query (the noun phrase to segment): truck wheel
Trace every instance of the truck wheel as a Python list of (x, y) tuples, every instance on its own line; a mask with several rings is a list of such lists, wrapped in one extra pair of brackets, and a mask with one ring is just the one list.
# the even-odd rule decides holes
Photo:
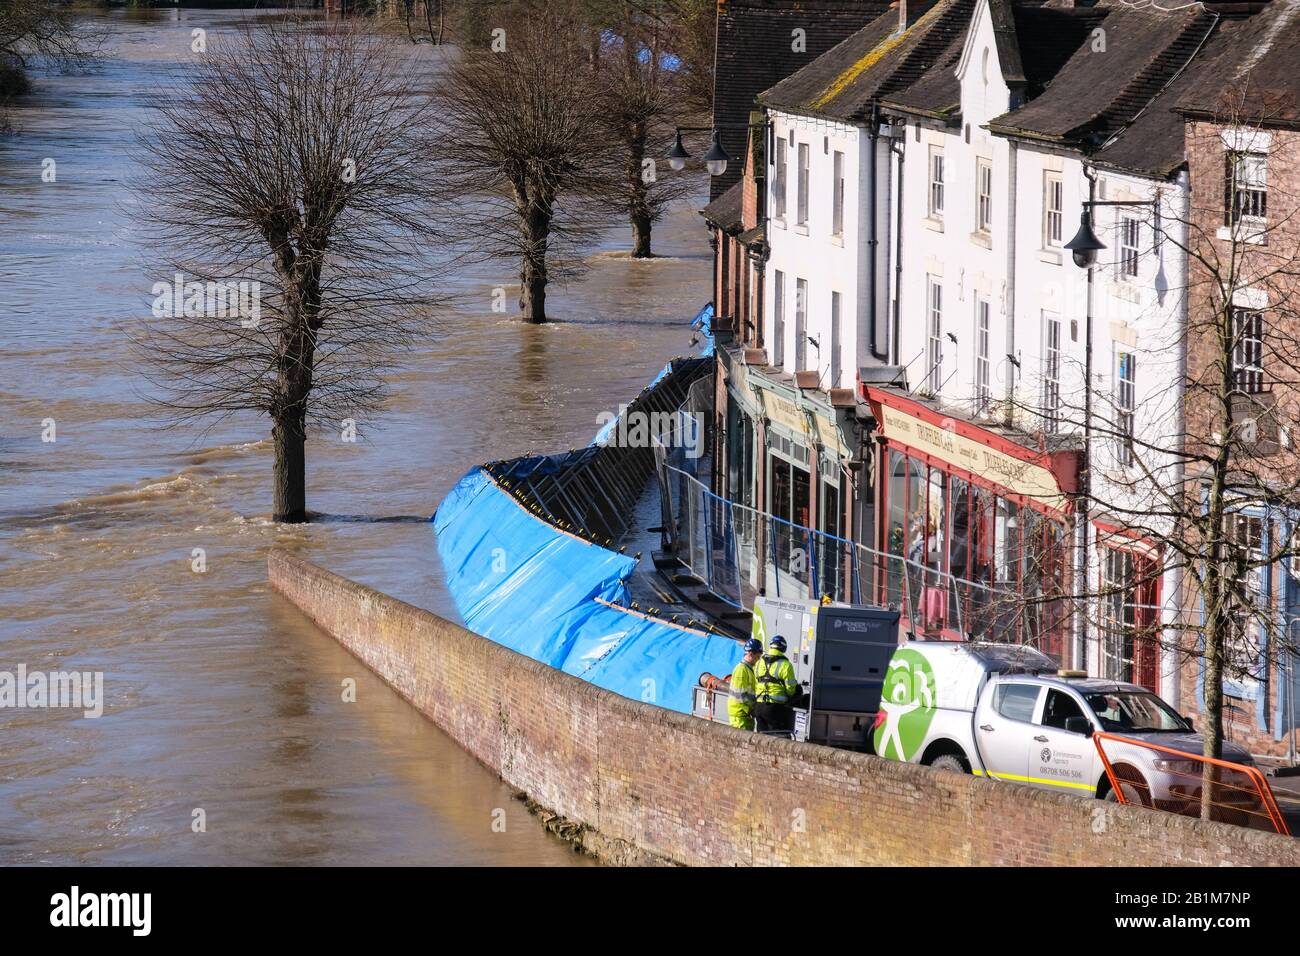
[(950, 771), (964, 774), (970, 772), (964, 760), (956, 754), (942, 754), (931, 761), (929, 765), (935, 769)]
[[(1116, 776), (1126, 804), (1137, 806), (1149, 807), (1149, 789), (1139, 772), (1126, 768), (1116, 768)], [(1116, 789), (1112, 788), (1107, 790), (1103, 799), (1108, 802), (1119, 803)]]

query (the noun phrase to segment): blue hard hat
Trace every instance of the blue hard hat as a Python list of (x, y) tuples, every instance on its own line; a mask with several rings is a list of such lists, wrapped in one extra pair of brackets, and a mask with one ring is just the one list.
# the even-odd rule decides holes
[(784, 652), (787, 648), (787, 642), (782, 636), (778, 635), (772, 638), (770, 642), (771, 647)]
[(745, 642), (744, 649), (745, 653), (762, 652), (762, 642), (755, 638), (750, 638)]

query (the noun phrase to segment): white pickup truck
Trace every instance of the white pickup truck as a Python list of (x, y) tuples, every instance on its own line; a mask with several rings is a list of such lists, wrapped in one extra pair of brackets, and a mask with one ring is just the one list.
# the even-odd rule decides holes
[[(874, 753), (885, 757), (1103, 799), (1116, 799), (1091, 734), (1100, 730), (1190, 754), (1201, 754), (1204, 740), (1163, 699), (1138, 685), (1059, 672), (1053, 659), (1032, 648), (998, 644), (908, 641), (890, 659), (873, 732)], [(1148, 748), (1109, 742), (1106, 751), (1127, 802), (1192, 814), (1199, 808), (1201, 763), (1193, 759), (1181, 760)], [(1221, 800), (1253, 806), (1255, 798), (1244, 788), (1226, 788)], [(1223, 759), (1246, 765), (1254, 764), (1247, 751), (1225, 742)]]

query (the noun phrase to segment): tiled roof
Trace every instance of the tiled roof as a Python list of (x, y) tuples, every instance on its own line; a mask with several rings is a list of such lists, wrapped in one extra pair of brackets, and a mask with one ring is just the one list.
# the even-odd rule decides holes
[(739, 230), (742, 224), (743, 182), (738, 180), (718, 197), (714, 199), (701, 210), (701, 215), (710, 223), (717, 226), (727, 232), (733, 233)]
[(1191, 115), (1213, 115), (1231, 111), (1242, 119), (1261, 122), (1265, 125), (1295, 125), (1300, 123), (1300, 0), (1272, 0), (1266, 9), (1245, 22), (1234, 24), (1228, 32), (1229, 38), (1222, 51), (1198, 76), (1197, 80), (1179, 99), (1174, 107)]
[(1217, 60), (1223, 55), (1241, 24), (1227, 23), (1220, 26), (1182, 74), (1175, 79), (1164, 92), (1152, 99), (1146, 108), (1128, 125), (1091, 157), (1097, 164), (1167, 178), (1182, 166), (1186, 155), (1184, 118), (1174, 110), (1183, 96), (1202, 82)]
[(765, 105), (795, 112), (815, 114), (847, 122), (861, 121), (868, 115), (872, 102), (912, 86), (949, 60), (954, 43), (960, 47), (977, 0), (940, 0), (904, 32), (898, 33), (898, 13), (892, 10), (880, 16), (825, 55), (762, 94), (760, 99)]
[[(714, 123), (746, 124), (757, 94), (810, 63), (887, 9), (889, 0), (720, 0), (717, 21), (714, 103)], [(731, 163), (724, 175), (711, 178), (711, 198), (716, 198), (741, 177), (742, 163)], [(746, 133), (741, 129), (722, 130), (723, 147), (735, 158), (744, 154)], [(803, 29), (806, 49), (795, 52), (793, 30)]]
[[(1043, 93), (987, 124), (995, 132), (1041, 139), (1085, 150), (1094, 149), (1128, 125), (1179, 74), (1206, 40), (1216, 20), (1198, 5), (1185, 9), (1135, 8), (1115, 1), (1079, 10), (1044, 5), (1024, 22), (1038, 27), (1031, 36), (1020, 36), (1021, 48), (1032, 48), (1037, 38), (1072, 27), (1079, 45), (1055, 75), (1045, 80)], [(1096, 35), (1102, 42), (1094, 41), (1094, 28), (1105, 32)]]

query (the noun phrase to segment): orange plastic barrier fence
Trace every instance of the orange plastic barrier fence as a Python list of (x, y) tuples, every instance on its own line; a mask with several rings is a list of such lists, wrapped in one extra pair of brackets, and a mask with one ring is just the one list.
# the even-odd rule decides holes
[[(1288, 836), (1289, 830), (1268, 783), (1258, 768), (1187, 752), (1107, 732), (1096, 731), (1093, 739), (1117, 802), (1201, 817), (1206, 764), (1215, 767), (1217, 779), (1211, 779), (1211, 819), (1259, 829), (1271, 829)], [(1138, 748), (1168, 755), (1150, 760), (1125, 760), (1125, 748)], [(1107, 754), (1107, 741), (1112, 752)]]

